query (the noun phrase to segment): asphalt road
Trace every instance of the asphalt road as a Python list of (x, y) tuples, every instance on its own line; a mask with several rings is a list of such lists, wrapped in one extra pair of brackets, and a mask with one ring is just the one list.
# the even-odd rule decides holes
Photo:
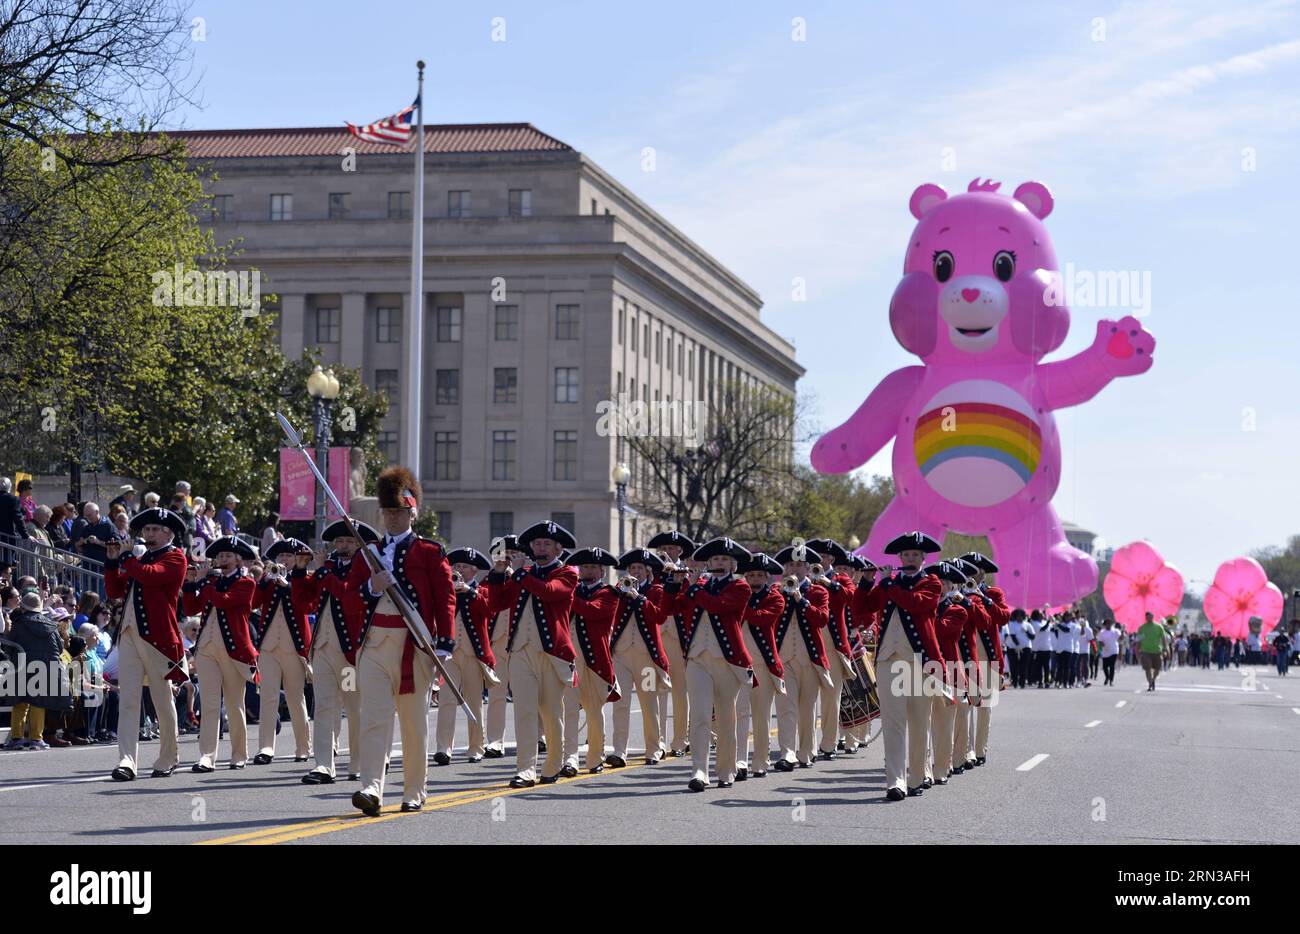
[[(187, 770), (196, 757), (196, 736), (181, 737), (182, 766), (172, 777), (117, 784), (105, 778), (116, 761), (116, 748), (84, 747), (38, 752), (0, 752), (0, 844), (101, 843), (586, 843), (823, 842), (866, 843), (1300, 843), (1292, 783), (1300, 771), (1300, 676), (1280, 679), (1271, 668), (1228, 670), (1181, 669), (1161, 676), (1157, 693), (1147, 693), (1140, 669), (1121, 669), (1115, 688), (1010, 691), (994, 712), (988, 763), (915, 800), (884, 802), (882, 750), (879, 741), (857, 755), (697, 794), (688, 793), (689, 758), (626, 768), (519, 791), (505, 787), (514, 772), (514, 755), (470, 766), (459, 752), (451, 766), (430, 768), (430, 800), (421, 814), (399, 814), (400, 758), (395, 763), (383, 816), (361, 817), (348, 803), (356, 783), (309, 787), (299, 782), (305, 766), (281, 759), (268, 766), (196, 776)], [(142, 744), (142, 762), (151, 762), (154, 744)]]

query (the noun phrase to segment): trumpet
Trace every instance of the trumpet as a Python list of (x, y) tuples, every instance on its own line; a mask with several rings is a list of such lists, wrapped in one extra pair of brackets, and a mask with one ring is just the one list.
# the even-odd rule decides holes
[(624, 574), (619, 578), (617, 586), (620, 590), (630, 593), (635, 593), (639, 592), (639, 582), (635, 577), (629, 574)]
[(452, 575), (452, 580), (453, 584), (460, 584), (464, 582), (461, 573), (458, 571), (453, 570)]
[(810, 578), (815, 581), (824, 581), (828, 580), (825, 574), (825, 569), (823, 565), (819, 563), (813, 563), (810, 568)]
[(798, 589), (799, 585), (799, 579), (795, 574), (790, 574), (783, 579), (782, 584), (783, 589)]

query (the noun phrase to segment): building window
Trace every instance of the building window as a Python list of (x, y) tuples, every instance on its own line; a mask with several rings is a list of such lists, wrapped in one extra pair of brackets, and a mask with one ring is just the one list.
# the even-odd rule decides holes
[(658, 365), (662, 363), (662, 344), (663, 338), (662, 331), (656, 331), (655, 338), (655, 364)]
[(227, 194), (214, 195), (211, 202), (212, 208), (212, 220), (215, 222), (227, 222), (231, 220), (233, 215), (233, 195)]
[(410, 219), (412, 215), (411, 194), (408, 190), (388, 192), (388, 200), (387, 215), (389, 219)]
[(376, 313), (376, 343), (397, 343), (401, 341), (402, 327), (402, 308), (377, 308)]
[(531, 190), (524, 189), (520, 190), (509, 190), (509, 214), (512, 216), (531, 216)]
[(683, 350), (684, 348), (682, 343), (678, 343), (677, 348), (677, 370), (679, 375), (683, 373)]
[(394, 462), (397, 456), (398, 440), (398, 432), (391, 430), (382, 430), (377, 433), (377, 446), (380, 451), (388, 462)]
[(496, 481), (512, 481), (516, 479), (516, 432), (512, 430), (492, 431), (492, 479)]
[(397, 369), (378, 369), (375, 371), (374, 386), (375, 390), (386, 395), (389, 401), (391, 410), (392, 406), (398, 403), (400, 394)]
[(517, 368), (494, 368), (494, 393), (493, 402), (499, 404), (511, 404), (517, 402)]
[(437, 523), (437, 535), (449, 544), (452, 539), (452, 513), (449, 511), (436, 511)]
[(512, 512), (495, 512), (490, 512), (490, 539), (501, 538), (513, 534), (514, 522)]
[(624, 390), (624, 377), (622, 371), (617, 371), (617, 392), (620, 396)]
[(593, 216), (598, 214), (597, 199), (593, 198), (591, 200), (591, 213)]
[(459, 403), (459, 369), (438, 369), (436, 373), (436, 392), (435, 403), (441, 405), (453, 405)]
[(518, 305), (497, 305), (495, 309), (495, 339), (501, 341), (518, 341)]
[(330, 193), (328, 197), (328, 213), (329, 219), (342, 219), (347, 217), (350, 213), (350, 193)]
[(687, 358), (687, 371), (688, 378), (693, 378), (695, 366), (694, 363), (694, 349), (693, 347), (688, 351)]
[(287, 221), (292, 220), (293, 208), (293, 194), (270, 194), (270, 211), (269, 220), (274, 221)]
[(459, 342), (461, 338), (462, 309), (458, 307), (438, 307), (436, 314), (436, 339), (440, 342)]
[(560, 367), (555, 369), (555, 402), (560, 403), (579, 403), (578, 367)]
[(561, 481), (577, 480), (577, 430), (572, 430), (554, 431), (554, 479)]
[(643, 382), (641, 385), (641, 399), (646, 402), (650, 402), (650, 398), (648, 388), (648, 383)]
[(620, 346), (624, 345), (625, 323), (625, 310), (620, 308), (618, 312), (617, 341)]
[(447, 480), (454, 481), (460, 479), (459, 447), (459, 431), (439, 431), (434, 433), (435, 439), (435, 480)]
[(634, 316), (630, 321), (631, 351), (634, 356), (638, 351), (638, 330), (636, 320)]
[(470, 191), (448, 191), (448, 217), (455, 218), (462, 218), (470, 216)]
[(569, 531), (573, 532), (576, 522), (576, 515), (572, 512), (552, 512), (550, 516), (552, 521)]
[(650, 325), (648, 321), (644, 325), (643, 339), (644, 341), (644, 354), (648, 361), (650, 354)]
[(557, 340), (578, 340), (579, 316), (579, 305), (558, 305), (556, 309), (556, 332), (555, 336)]
[(317, 308), (315, 313), (316, 319), (316, 343), (321, 344), (332, 344), (339, 343), (341, 326), (340, 317), (340, 310), (336, 308)]

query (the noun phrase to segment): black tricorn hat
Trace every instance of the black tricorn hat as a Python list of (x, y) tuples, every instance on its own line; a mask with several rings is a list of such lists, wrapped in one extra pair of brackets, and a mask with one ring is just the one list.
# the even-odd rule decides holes
[(603, 548), (596, 546), (575, 551), (568, 558), (566, 563), (572, 565), (595, 564), (614, 567), (618, 565), (618, 558)]
[(953, 564), (969, 578), (974, 579), (980, 568), (975, 563), (964, 558), (948, 559), (948, 563)]
[(846, 549), (833, 539), (825, 538), (808, 540), (807, 546), (822, 555), (824, 560), (828, 560), (832, 564), (849, 564), (849, 555)]
[[(337, 538), (347, 536), (352, 534), (344, 520), (340, 519), (326, 526), (322, 534), (322, 538), (327, 541), (332, 541)], [(363, 542), (378, 542), (381, 537), (375, 529), (366, 523), (353, 519), (353, 524), (362, 538)]]
[(728, 537), (722, 537), (713, 539), (699, 546), (692, 556), (696, 560), (703, 561), (715, 556), (725, 555), (734, 558), (739, 562), (747, 560), (751, 557), (751, 553), (738, 543)]
[(850, 554), (848, 563), (857, 570), (875, 570), (876, 566), (862, 555), (856, 554)]
[(553, 521), (537, 522), (518, 535), (519, 550), (525, 550), (536, 538), (548, 538), (554, 540), (563, 548), (572, 549), (577, 547), (575, 538), (567, 529)]
[(961, 556), (962, 560), (967, 561), (986, 573), (997, 573), (999, 569), (998, 565), (988, 557), (979, 552), (972, 551)]
[(651, 538), (646, 547), (652, 549), (656, 549), (671, 545), (681, 546), (683, 556), (691, 555), (699, 545), (677, 530), (673, 530), (661, 532)]
[(776, 561), (783, 565), (798, 560), (802, 560), (808, 563), (824, 563), (821, 554), (807, 544), (803, 545), (804, 555), (802, 559), (795, 558), (795, 546), (787, 546), (779, 551), (774, 557)]
[(923, 573), (932, 574), (943, 580), (959, 584), (965, 583), (968, 579), (965, 573), (956, 565), (947, 561), (942, 561), (923, 567)]
[(742, 573), (753, 571), (764, 571), (770, 574), (779, 574), (783, 572), (783, 566), (767, 554), (760, 552), (754, 552), (749, 559), (741, 562), (739, 569)]
[(887, 554), (896, 555), (906, 550), (919, 550), (925, 553), (936, 553), (942, 551), (942, 546), (934, 539), (921, 531), (913, 531), (899, 536), (887, 544), (883, 550)]
[(481, 570), (490, 570), (492, 565), (488, 558), (475, 548), (469, 546), (465, 546), (449, 551), (446, 556), (447, 560), (450, 564), (462, 563), (472, 565)]
[(184, 535), (186, 528), (184, 522), (177, 514), (168, 509), (161, 507), (154, 507), (140, 511), (132, 518), (129, 524), (130, 532), (139, 533), (145, 525), (155, 524), (164, 526), (170, 529), (174, 535)]
[(632, 563), (640, 563), (646, 565), (653, 573), (660, 573), (664, 567), (664, 562), (659, 556), (647, 549), (634, 548), (627, 551), (618, 558), (616, 567), (622, 570), (627, 570)]
[(207, 545), (203, 553), (206, 557), (210, 558), (222, 552), (233, 552), (242, 560), (254, 560), (257, 556), (255, 550), (239, 539), (228, 536), (222, 536)]
[(295, 555), (312, 553), (311, 548), (305, 543), (295, 538), (286, 538), (276, 542), (267, 549), (263, 556), (266, 560), (273, 560), (283, 554), (287, 553)]

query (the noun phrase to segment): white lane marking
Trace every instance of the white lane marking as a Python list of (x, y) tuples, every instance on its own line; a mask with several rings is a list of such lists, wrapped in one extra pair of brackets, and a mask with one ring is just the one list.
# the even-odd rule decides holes
[(1125, 700), (1121, 700), (1116, 703), (1115, 707), (1120, 708), (1124, 707), (1128, 702)]
[(1260, 681), (1259, 684), (1261, 689), (1265, 691), (1271, 690), (1267, 682)]
[(1093, 728), (1097, 726), (1103, 722), (1100, 720), (1095, 720), (1085, 724), (1085, 728)]
[(1297, 708), (1292, 708), (1293, 712), (1297, 714), (1298, 715), (1300, 715), (1300, 707), (1295, 707)]
[(1138, 689), (1133, 692), (1133, 693), (1138, 694), (1144, 693), (1145, 689)]
[(1017, 767), (1016, 771), (1029, 771), (1048, 758), (1050, 754), (1039, 753)]
[(97, 776), (86, 778), (65, 779), (41, 783), (0, 786), (0, 792), (5, 792), (35, 789), (65, 785), (111, 781), (111, 776)]

